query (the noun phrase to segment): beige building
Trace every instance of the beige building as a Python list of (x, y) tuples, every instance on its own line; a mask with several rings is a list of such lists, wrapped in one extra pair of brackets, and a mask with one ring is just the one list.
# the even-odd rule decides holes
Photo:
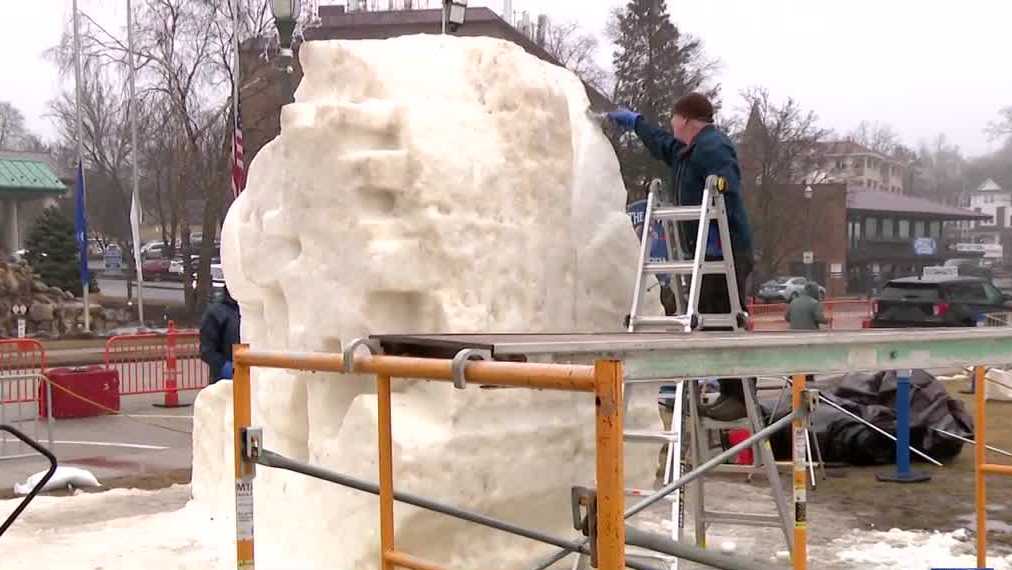
[(849, 190), (872, 190), (902, 194), (907, 190), (909, 166), (898, 160), (893, 159), (850, 140), (824, 142), (822, 152), (822, 166), (821, 170), (830, 182), (845, 183)]

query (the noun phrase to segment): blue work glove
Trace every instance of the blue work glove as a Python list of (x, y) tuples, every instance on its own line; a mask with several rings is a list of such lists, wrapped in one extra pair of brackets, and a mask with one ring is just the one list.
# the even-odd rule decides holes
[(620, 107), (614, 111), (607, 113), (607, 118), (615, 125), (626, 130), (631, 130), (635, 129), (636, 124), (641, 115), (624, 107)]
[(223, 365), (221, 371), (221, 379), (233, 379), (233, 361), (226, 361)]

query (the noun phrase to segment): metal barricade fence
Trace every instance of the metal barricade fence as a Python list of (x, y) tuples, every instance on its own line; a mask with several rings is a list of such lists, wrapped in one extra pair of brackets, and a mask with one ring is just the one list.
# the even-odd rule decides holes
[[(823, 330), (858, 330), (862, 328), (862, 322), (870, 318), (872, 314), (872, 302), (868, 300), (828, 300), (822, 302), (824, 315), (830, 321)], [(789, 306), (786, 302), (776, 304), (752, 304), (747, 307), (752, 323), (752, 330), (765, 331), (788, 330), (790, 325), (785, 319), (785, 314)]]
[(208, 368), (200, 358), (199, 333), (193, 330), (176, 330), (171, 321), (167, 334), (147, 333), (110, 337), (106, 343), (105, 352), (105, 367), (119, 371), (121, 395), (165, 393), (166, 406), (177, 406), (179, 391), (199, 390), (207, 386), (209, 378)]
[[(47, 390), (47, 403), (51, 406), (51, 389), (45, 375), (46, 365), (45, 349), (39, 341), (28, 339), (0, 339), (0, 424), (22, 424), (26, 422), (33, 423), (33, 437), (37, 440), (43, 440), (40, 436), (41, 425), (44, 421), (47, 435), (48, 448), (53, 449), (53, 415), (51, 411), (44, 420), (40, 418), (38, 405), (41, 388)], [(3, 432), (0, 436), (0, 460), (36, 456), (23, 442)]]

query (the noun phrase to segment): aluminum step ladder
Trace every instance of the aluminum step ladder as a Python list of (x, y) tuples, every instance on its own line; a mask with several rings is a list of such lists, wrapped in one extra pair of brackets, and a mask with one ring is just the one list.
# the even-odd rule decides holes
[[(726, 189), (726, 179), (710, 175), (706, 180), (701, 206), (661, 206), (656, 203), (662, 182), (655, 180), (651, 183), (646, 206), (636, 283), (628, 323), (628, 332), (648, 330), (671, 330), (680, 329), (687, 333), (705, 327), (711, 329), (720, 328), (745, 329), (746, 315), (740, 301), (732, 255), (724, 255), (720, 261), (706, 261), (706, 252), (710, 223), (716, 220), (722, 252), (731, 252), (731, 240), (723, 193)], [(644, 316), (640, 314), (642, 298), (648, 275), (657, 275), (660, 281), (670, 276), (679, 306), (678, 314), (671, 316)], [(710, 274), (725, 275), (731, 310), (726, 314), (701, 314), (698, 309), (703, 277)], [(676, 223), (698, 221), (694, 257), (686, 260), (681, 250)], [(667, 260), (653, 260), (648, 257), (651, 247), (654, 221), (659, 221), (666, 239), (668, 253)], [(690, 275), (687, 295), (683, 303), (683, 278)]]
[[(651, 183), (642, 230), (639, 266), (633, 300), (627, 326), (630, 333), (648, 330), (676, 330), (687, 333), (708, 329), (744, 330), (748, 318), (741, 304), (732, 256), (724, 255), (721, 261), (706, 261), (706, 248), (711, 220), (717, 223), (722, 252), (731, 252), (731, 240), (723, 194), (727, 182), (717, 176), (708, 176), (700, 206), (660, 206), (657, 201), (661, 188), (659, 179)], [(655, 442), (667, 444), (667, 451), (662, 481), (665, 485), (679, 478), (692, 465), (700, 465), (707, 460), (708, 449), (705, 443), (707, 428), (719, 428), (742, 423), (704, 425), (699, 409), (700, 396), (697, 379), (625, 383), (625, 401), (627, 409), (633, 387), (642, 384), (675, 384), (671, 430), (625, 430), (625, 440), (631, 442)], [(707, 528), (712, 524), (736, 524), (781, 527), (789, 550), (791, 545), (793, 520), (769, 442), (764, 442), (756, 451), (751, 471), (765, 470), (777, 514), (761, 514), (713, 511), (705, 509), (704, 476), (692, 483), (696, 543), (705, 548)], [(675, 295), (677, 314), (670, 316), (644, 316), (639, 313), (648, 275), (656, 275), (659, 283), (668, 280)], [(730, 311), (726, 314), (701, 314), (699, 306), (703, 275), (720, 274), (726, 278)], [(753, 379), (745, 378), (743, 382), (748, 415), (743, 422), (754, 433), (764, 428)], [(684, 537), (684, 496), (680, 488), (670, 496), (671, 511), (670, 520), (672, 540), (682, 541)], [(694, 257), (686, 260), (677, 222), (698, 221)], [(660, 221), (661, 231), (667, 245), (667, 260), (648, 259), (653, 240), (663, 236), (654, 236), (655, 221)], [(690, 428), (689, 462), (683, 456), (683, 434), (686, 423)], [(653, 490), (628, 489), (627, 494), (634, 496), (649, 495)], [(657, 556), (675, 570), (680, 566), (677, 559)]]

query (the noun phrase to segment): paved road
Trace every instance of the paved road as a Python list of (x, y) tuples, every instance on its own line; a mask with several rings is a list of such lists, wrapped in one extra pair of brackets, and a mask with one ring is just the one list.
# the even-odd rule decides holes
[[(165, 473), (189, 469), (192, 455), (192, 407), (166, 409), (154, 407), (154, 403), (162, 401), (161, 395), (123, 397), (120, 408), (127, 416), (104, 416), (89, 418), (56, 420), (53, 425), (54, 452), (61, 464), (83, 467), (93, 472), (100, 481)], [(36, 457), (0, 460), (0, 497), (8, 496), (14, 483), (24, 480), (27, 476), (45, 469), (48, 464), (43, 458)], [(33, 415), (27, 407), (19, 411), (15, 405), (7, 405), (6, 420), (31, 436), (38, 435), (40, 439), (46, 439), (46, 424), (29, 418)], [(19, 454), (18, 444), (0, 437), (0, 455)], [(180, 393), (180, 401), (190, 403), (196, 397), (196, 392)]]
[[(183, 287), (181, 283), (161, 282), (144, 284), (144, 300), (164, 304), (185, 304)], [(121, 299), (127, 299), (127, 281), (120, 279), (99, 278), (97, 281), (103, 296)], [(134, 295), (137, 295), (136, 287), (134, 287)]]

